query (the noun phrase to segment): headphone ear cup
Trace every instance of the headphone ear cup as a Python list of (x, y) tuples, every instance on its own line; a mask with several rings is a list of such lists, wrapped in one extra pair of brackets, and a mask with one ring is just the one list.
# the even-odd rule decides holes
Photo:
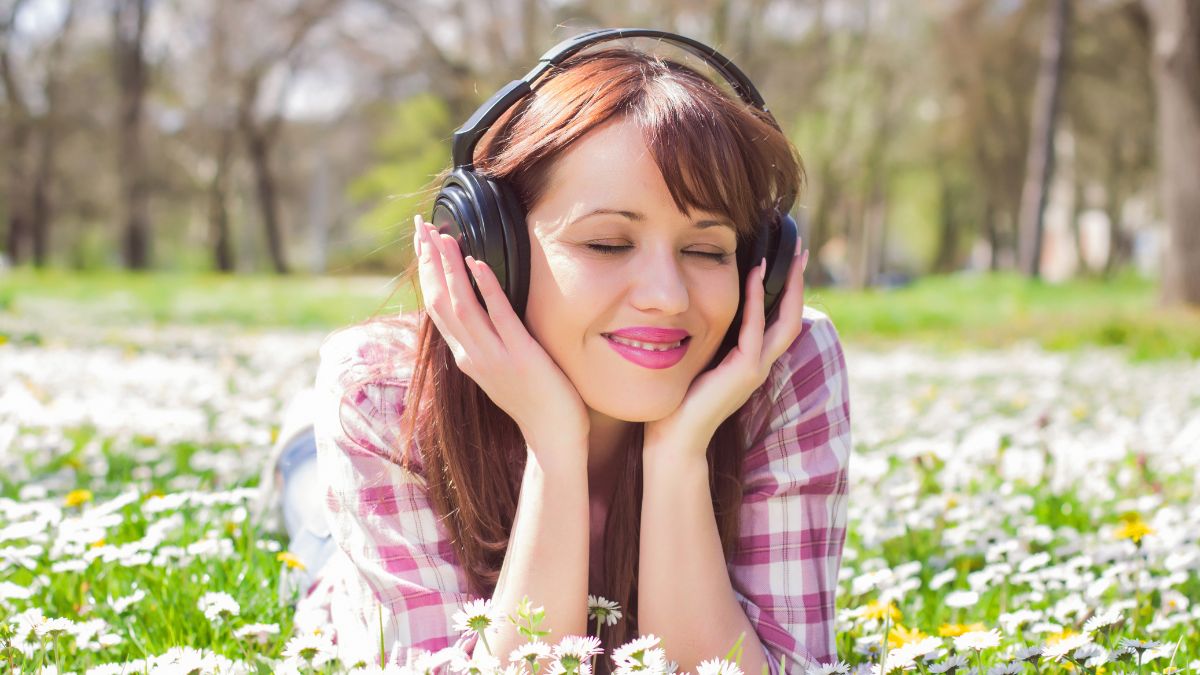
[(494, 196), (497, 209), (499, 227), (488, 230), (488, 236), (495, 237), (503, 242), (504, 259), (500, 263), (505, 271), (506, 278), (505, 291), (511, 305), (518, 317), (524, 318), (528, 295), (529, 277), (529, 235), (524, 211), (512, 189), (503, 181), (480, 178), (489, 188)]
[[(745, 248), (748, 253), (738, 254), (739, 282), (741, 286), (739, 290), (740, 303), (733, 320), (721, 344), (708, 367), (716, 367), (737, 344), (744, 314), (745, 288), (748, 275), (762, 260), (766, 258), (766, 272), (764, 280), (764, 314), (767, 326), (775, 318), (792, 263), (798, 238), (798, 229), (794, 219), (785, 213), (780, 218), (773, 212), (759, 223), (759, 235), (751, 245)], [(772, 222), (778, 217), (778, 225)]]
[(785, 291), (798, 240), (798, 229), (795, 220), (788, 214), (784, 213), (780, 216), (777, 227), (763, 226), (774, 235), (768, 238), (768, 249), (766, 253), (767, 264), (764, 282), (764, 295), (766, 324), (769, 325), (777, 313), (781, 297)]
[[(469, 170), (460, 168), (455, 170), (448, 176), (435, 200), (431, 223), (439, 232), (454, 237), (464, 257), (468, 255), (489, 265), (507, 294), (509, 285), (505, 262), (503, 235), (498, 233), (500, 216), (492, 189), (484, 185), (484, 180)], [(473, 278), (468, 276), (479, 303), (484, 304), (482, 296)]]

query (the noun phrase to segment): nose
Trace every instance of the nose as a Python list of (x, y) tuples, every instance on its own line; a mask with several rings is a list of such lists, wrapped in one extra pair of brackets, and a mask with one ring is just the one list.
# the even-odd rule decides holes
[(630, 301), (638, 310), (668, 314), (677, 314), (687, 310), (689, 303), (689, 294), (685, 276), (674, 251), (669, 249), (654, 251), (647, 251), (632, 267), (630, 286)]

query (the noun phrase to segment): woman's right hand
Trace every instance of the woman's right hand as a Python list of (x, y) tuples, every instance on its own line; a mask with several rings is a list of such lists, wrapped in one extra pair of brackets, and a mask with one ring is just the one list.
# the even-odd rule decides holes
[[(492, 270), (481, 261), (463, 257), (454, 238), (440, 233), (418, 215), (414, 219), (420, 283), (426, 310), (450, 348), (458, 368), (477, 383), (489, 397), (517, 423), (529, 446), (543, 466), (566, 459), (586, 462), (589, 424), (587, 409), (574, 386), (545, 350), (531, 335), (513, 309)], [(486, 305), (481, 307), (466, 275), (469, 267)], [(574, 458), (563, 458), (563, 452), (579, 452)]]

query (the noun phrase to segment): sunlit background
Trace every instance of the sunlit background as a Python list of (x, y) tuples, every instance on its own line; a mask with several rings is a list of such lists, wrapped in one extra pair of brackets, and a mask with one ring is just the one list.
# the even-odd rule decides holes
[[(252, 498), (289, 399), (313, 381), (321, 339), (338, 326), (415, 307), (411, 289), (396, 278), (411, 260), (411, 215), (427, 210), (455, 128), (498, 87), (524, 74), (549, 46), (594, 27), (638, 26), (673, 30), (714, 45), (750, 75), (803, 158), (809, 181), (794, 213), (810, 250), (806, 304), (830, 315), (842, 338), (850, 377), (853, 436), (849, 530), (837, 605), (839, 663), (811, 673), (1012, 675), (1200, 672), (1200, 257), (1200, 4), (1191, 0), (578, 0), (0, 0), (0, 672), (346, 672), (331, 639), (278, 602), (281, 570), (295, 564), (285, 535), (254, 517)], [(638, 39), (627, 43), (703, 67), (678, 49)]]

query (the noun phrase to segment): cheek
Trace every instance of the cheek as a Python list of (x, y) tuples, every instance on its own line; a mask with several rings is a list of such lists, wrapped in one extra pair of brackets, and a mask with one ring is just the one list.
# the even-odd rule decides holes
[(704, 293), (705, 303), (705, 312), (714, 328), (718, 340), (724, 335), (733, 321), (739, 305), (739, 289), (741, 282), (736, 268), (732, 268), (715, 277), (709, 289)]

